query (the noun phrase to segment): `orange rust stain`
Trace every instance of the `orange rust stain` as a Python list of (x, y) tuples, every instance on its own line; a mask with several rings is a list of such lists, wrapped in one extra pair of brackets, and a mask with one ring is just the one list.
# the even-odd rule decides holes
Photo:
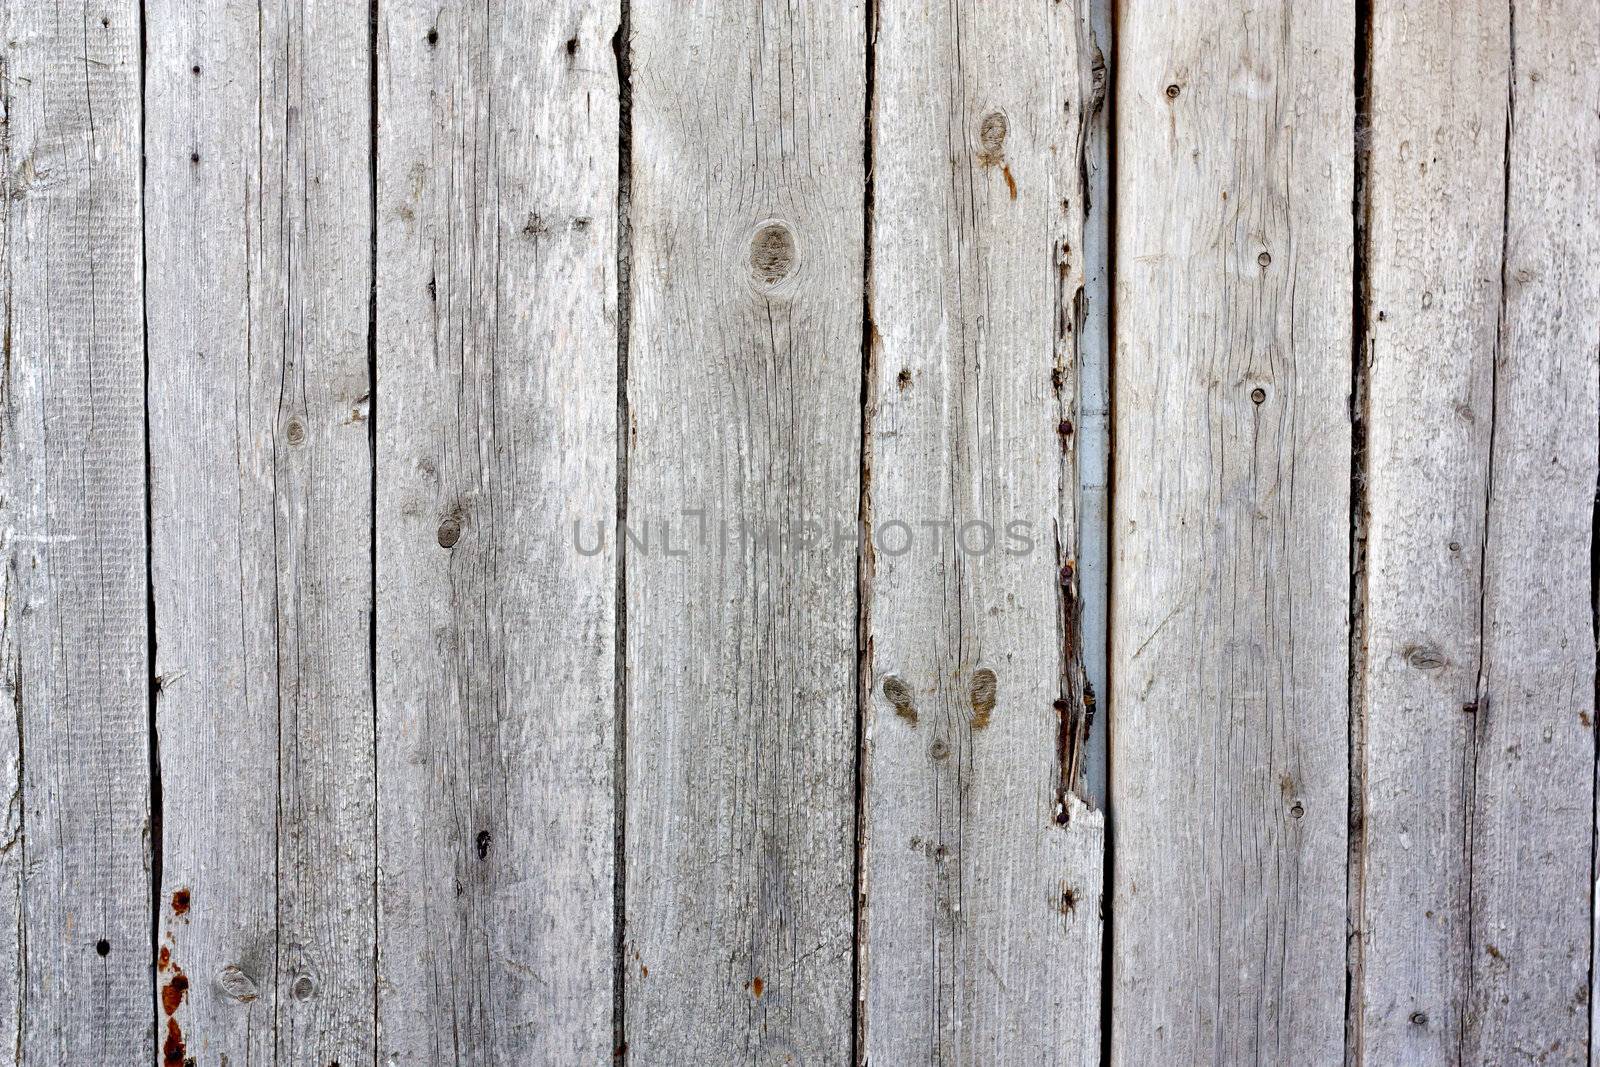
[(1017, 199), (1017, 184), (1009, 168), (1009, 164), (1002, 164), (1002, 173), (1009, 190), (1010, 197), (1013, 201)]
[(754, 997), (759, 998), (763, 995), (764, 985), (762, 978), (758, 976), (752, 979), (750, 987), (752, 993)]
[(647, 966), (641, 964), (641, 977), (647, 978), (649, 974), (649, 971)]
[(163, 1009), (168, 1016), (174, 1015), (183, 1001), (189, 987), (188, 978), (180, 971), (162, 988), (161, 997)]
[(158, 960), (158, 969), (162, 971), (167, 970), (170, 964), (170, 948), (167, 946), (162, 946), (159, 953)]
[(180, 1028), (175, 1019), (168, 1019), (167, 1032), (163, 1047), (163, 1064), (169, 1067), (182, 1067), (186, 1051), (183, 1036)]
[(173, 911), (177, 915), (184, 915), (189, 911), (191, 903), (191, 894), (189, 889), (185, 888), (174, 891), (171, 901)]

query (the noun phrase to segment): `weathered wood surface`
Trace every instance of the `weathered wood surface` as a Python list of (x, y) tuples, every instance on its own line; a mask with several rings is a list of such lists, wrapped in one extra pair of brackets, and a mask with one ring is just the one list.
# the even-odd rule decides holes
[(0, 943), (0, 1014), (5, 1058), (32, 1063), (138, 1063), (152, 1057), (149, 850), (149, 693), (140, 206), (139, 5), (123, 0), (7, 5), (3, 8), (5, 319), (0, 432), (5, 570), (0, 659), (13, 712), (0, 734), (0, 763), (10, 782), (0, 858)]
[(1125, 7), (1118, 22), (1116, 325), (1112, 600), (1112, 809), (1115, 814), (1111, 1055), (1116, 1063), (1332, 1063), (1343, 1057), (1345, 950), (1351, 329), (1354, 15), (1352, 4), (1240, 6), (1208, 2)]
[(1582, 1063), (1588, 1061), (1595, 645), (1589, 596), (1600, 341), (1600, 231), (1595, 220), (1600, 152), (1600, 27), (1586, 5), (1561, 2), (1504, 6), (1431, 3), (1377, 13), (1372, 26), (1368, 362), (1367, 637), (1362, 665), (1366, 697), (1365, 821), (1355, 1039), (1364, 1063)]
[(529, 1), (492, 6), (394, 2), (379, 7), (379, 205), (378, 626), (381, 947), (380, 1053), (385, 1063), (605, 1063), (613, 1055), (613, 694), (616, 569), (618, 74), (611, 44), (620, 16), (614, 3), (546, 5)]
[(218, 0), (205, 4), (153, 4), (146, 9), (146, 223), (149, 325), (152, 570), (157, 646), (157, 748), (163, 819), (156, 1013), (163, 1060), (360, 1062), (373, 1056), (373, 743), (371, 669), (371, 481), (368, 348), (371, 254), (367, 18), (355, 8), (272, 5), (247, 10)]
[(1093, 51), (1085, 2), (1013, 8), (954, 0), (930, 6), (888, 1), (876, 6), (872, 224), (869, 280), (871, 365), (867, 435), (872, 535), (863, 582), (867, 642), (864, 767), (863, 903), (860, 933), (863, 1054), (868, 1062), (1098, 1064), (1103, 820), (1076, 797), (1085, 732), (1082, 642), (1075, 597), (1078, 341), (1083, 316), (1086, 125), (1093, 95)]
[(0, 6), (5, 350), (0, 375), (1, 676), (15, 712), (0, 731), (0, 774), (12, 776), (0, 848), (0, 1063), (1078, 1063), (1585, 1063), (1595, 1055), (1595, 513), (1600, 464), (1600, 23), (1579, 0), (1392, 5), (1122, 4), (1113, 56), (1109, 0), (1005, 7), (965, 0), (690, 6), (625, 0), (459, 4), (12, 3)]
[[(626, 1038), (636, 1063), (842, 1062), (851, 1054), (857, 651), (857, 558), (854, 526), (859, 506), (866, 22), (860, 3), (686, 7), (662, 2), (632, 5), (632, 303), (628, 360), (628, 524), (644, 543), (627, 545), (627, 723)], [(808, 520), (822, 527), (812, 539), (791, 529)]]

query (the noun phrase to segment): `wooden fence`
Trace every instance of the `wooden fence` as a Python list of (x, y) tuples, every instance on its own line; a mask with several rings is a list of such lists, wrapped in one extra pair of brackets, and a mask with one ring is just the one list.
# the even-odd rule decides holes
[(1591, 1064), (1596, 746), (1595, 508), (1600, 440), (1600, 15), (1589, 0), (1445, 2), (831, 0), (673, 3), (662, 0), (5, 0), (1, 56), (5, 353), (0, 398), (4, 717), (0, 765), (12, 781), (0, 846), (0, 1061), (33, 1064), (1351, 1064)]

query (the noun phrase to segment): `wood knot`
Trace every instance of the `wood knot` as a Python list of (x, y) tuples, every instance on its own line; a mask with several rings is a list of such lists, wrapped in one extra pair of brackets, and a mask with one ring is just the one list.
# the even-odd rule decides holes
[(221, 968), (217, 975), (218, 983), (225, 995), (238, 1002), (249, 1002), (257, 999), (259, 994), (256, 984), (241, 968), (233, 964), (228, 964)]
[(971, 688), (971, 699), (974, 715), (971, 721), (971, 726), (973, 730), (983, 729), (989, 725), (991, 714), (996, 704), (997, 680), (995, 673), (987, 667), (975, 673)]
[(914, 705), (909, 687), (898, 676), (890, 675), (883, 680), (882, 689), (884, 696), (894, 708), (896, 714), (915, 726), (918, 721), (918, 713)]
[(440, 524), (437, 531), (437, 541), (440, 547), (451, 550), (459, 541), (462, 531), (462, 521), (459, 514), (450, 514)]
[(996, 162), (1003, 153), (1004, 144), (1008, 131), (1008, 122), (1001, 112), (996, 111), (985, 116), (980, 126), (980, 141), (989, 162)]
[(751, 241), (750, 254), (750, 264), (753, 276), (762, 284), (769, 287), (777, 284), (793, 273), (796, 255), (794, 236), (789, 228), (781, 223), (773, 222), (760, 227)]
[(1446, 666), (1448, 662), (1441, 652), (1431, 647), (1416, 645), (1410, 645), (1402, 650), (1403, 658), (1407, 665), (1415, 669), (1426, 671), (1439, 670)]

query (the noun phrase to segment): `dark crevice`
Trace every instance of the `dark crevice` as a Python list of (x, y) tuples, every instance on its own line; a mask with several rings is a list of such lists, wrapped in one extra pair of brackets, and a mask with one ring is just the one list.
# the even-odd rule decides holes
[(379, 777), (383, 770), (378, 757), (379, 727), (377, 660), (378, 536), (378, 456), (377, 445), (378, 395), (377, 283), (378, 273), (378, 153), (379, 147), (378, 48), (379, 0), (369, 0), (369, 191), (370, 277), (368, 339), (368, 380), (367, 409), (369, 448), (369, 562), (370, 566), (369, 649), (369, 682), (372, 705), (373, 818), (372, 837), (374, 863), (372, 888), (373, 928), (372, 963), (373, 1001), (372, 1008), (374, 1049), (379, 1046), (380, 1007), (378, 994), (380, 969), (381, 919), (379, 864), (379, 822), (380, 814)]
[(1348, 805), (1345, 1021), (1345, 1063), (1352, 1066), (1362, 1063), (1363, 925), (1365, 873), (1366, 753), (1366, 696), (1364, 652), (1366, 641), (1367, 568), (1366, 564), (1368, 379), (1370, 361), (1369, 322), (1369, 198), (1371, 123), (1369, 80), (1371, 72), (1371, 0), (1356, 5), (1354, 52), (1353, 191), (1352, 326), (1351, 379), (1349, 397), (1351, 429), (1348, 622)]
[[(148, 256), (141, 225), (140, 243), (141, 273), (141, 333), (145, 422), (144, 457), (145, 582), (146, 590), (147, 743), (149, 786), (148, 836), (150, 892), (150, 936), (149, 953), (151, 1050), (159, 1037), (160, 1020), (158, 959), (163, 878), (163, 802), (158, 721), (160, 679), (157, 673), (157, 639), (153, 560), (153, 465), (150, 435), (150, 376)], [(147, 98), (148, 44), (146, 7), (141, 3), (139, 13), (140, 144), (141, 148), (139, 190), (141, 219), (145, 218), (146, 165), (144, 147), (147, 137), (145, 108), (141, 105)]]
[(1098, 123), (1106, 145), (1105, 158), (1106, 177), (1103, 210), (1106, 221), (1104, 238), (1106, 319), (1105, 348), (1106, 457), (1105, 568), (1103, 591), (1108, 603), (1102, 619), (1105, 628), (1102, 727), (1104, 742), (1104, 809), (1101, 902), (1100, 1019), (1100, 1061), (1103, 1067), (1112, 1065), (1114, 966), (1114, 813), (1111, 806), (1114, 777), (1113, 721), (1114, 641), (1110, 600), (1114, 586), (1116, 564), (1110, 541), (1116, 490), (1116, 428), (1115, 361), (1117, 328), (1116, 285), (1116, 254), (1118, 190), (1116, 120), (1118, 74), (1120, 61), (1119, 4), (1112, 0), (1090, 0), (1104, 15), (1099, 21), (1109, 39), (1095, 42), (1103, 66)]
[(1506, 338), (1506, 300), (1507, 296), (1512, 154), (1513, 146), (1516, 70), (1515, 3), (1508, 6), (1508, 61), (1503, 156), (1501, 259), (1497, 324), (1489, 377), (1489, 421), (1481, 540), (1479, 544), (1478, 579), (1479, 583), (1477, 661), (1469, 740), (1465, 760), (1467, 767), (1464, 802), (1465, 818), (1462, 844), (1465, 872), (1465, 894), (1466, 988), (1455, 1025), (1458, 1061), (1463, 1063), (1472, 1034), (1476, 971), (1475, 888), (1473, 855), (1475, 851), (1479, 762), (1488, 716), (1497, 712), (1485, 687), (1485, 650), (1487, 643), (1488, 615), (1487, 592), (1489, 581), (1488, 558), (1495, 480), (1496, 433), (1498, 418), (1499, 370)]
[(870, 707), (871, 668), (870, 587), (874, 565), (870, 540), (871, 496), (871, 415), (876, 386), (875, 347), (876, 330), (872, 302), (872, 248), (875, 201), (874, 175), (875, 91), (877, 0), (865, 6), (863, 165), (864, 169), (863, 221), (862, 334), (859, 408), (858, 539), (856, 597), (857, 640), (856, 645), (857, 691), (856, 695), (854, 800), (855, 834), (852, 875), (851, 1064), (863, 1064), (866, 1020), (862, 994), (864, 987), (864, 860), (867, 837), (865, 718)]
[[(1591, 620), (1596, 652), (1595, 669), (1595, 707), (1600, 707), (1600, 475), (1597, 476), (1591, 523), (1590, 550)], [(1591, 836), (1591, 887), (1600, 876), (1600, 826), (1597, 826)], [(1594, 755), (1594, 772), (1591, 776), (1591, 790), (1600, 788), (1600, 726), (1592, 730), (1592, 736), (1597, 740)], [(1591, 941), (1585, 989), (1593, 990), (1594, 985), (1595, 963), (1593, 938)], [(1593, 1027), (1593, 1013), (1587, 1013), (1589, 1028), (1587, 1035), (1589, 1056), (1586, 1062), (1594, 1062), (1595, 1033)], [(1596, 423), (1596, 443), (1600, 446), (1600, 423)], [(1597, 362), (1600, 362), (1600, 350), (1596, 350)], [(1591, 898), (1591, 913), (1596, 902)]]
[(614, 763), (613, 786), (614, 825), (612, 1018), (614, 1063), (627, 1062), (626, 1017), (626, 852), (628, 751), (627, 746), (627, 613), (626, 530), (631, 417), (628, 388), (631, 311), (631, 16), (629, 0), (622, 0), (619, 24), (612, 41), (618, 88), (617, 283), (617, 372), (616, 395), (617, 460), (615, 545), (616, 551), (614, 657)]

